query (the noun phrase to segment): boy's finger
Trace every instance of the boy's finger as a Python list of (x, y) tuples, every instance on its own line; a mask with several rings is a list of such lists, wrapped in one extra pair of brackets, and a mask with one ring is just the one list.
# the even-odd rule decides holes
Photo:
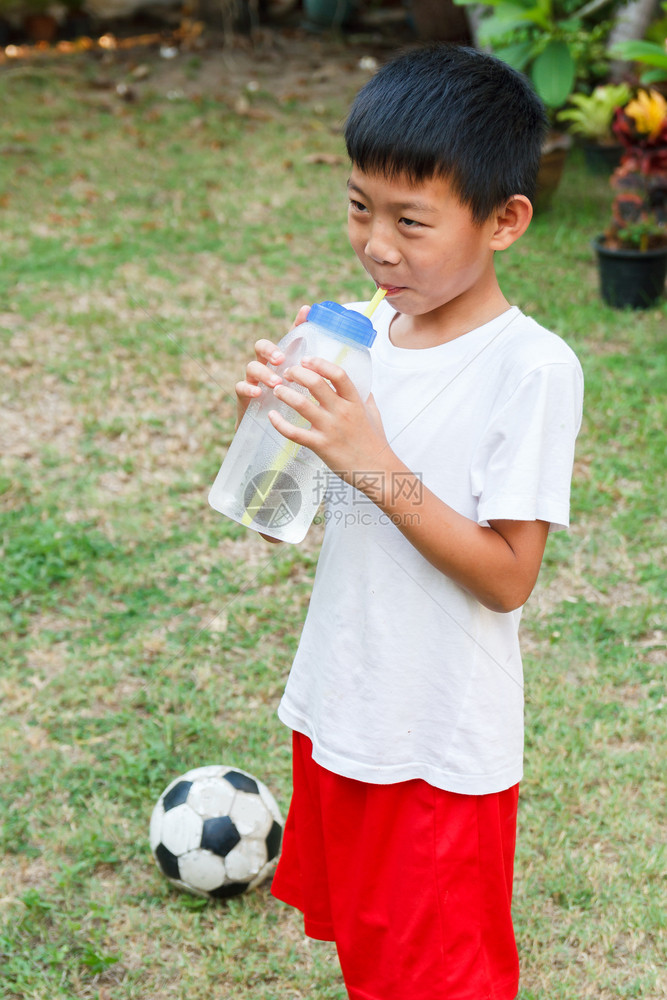
[(254, 344), (255, 353), (258, 360), (267, 363), (278, 365), (284, 361), (284, 354), (275, 343), (267, 339), (260, 339)]
[(251, 384), (262, 383), (271, 387), (279, 384), (282, 380), (281, 376), (266, 365), (258, 361), (250, 361), (246, 367), (246, 380)]
[(275, 410), (270, 410), (268, 416), (270, 421), (279, 433), (288, 439), (298, 444), (307, 446), (313, 444), (312, 430), (309, 428), (297, 427)]
[[(285, 403), (292, 409), (311, 423), (317, 418), (318, 412), (320, 412), (320, 403), (317, 397), (316, 392), (312, 393), (304, 393), (289, 387), (289, 383), (284, 383), (275, 387), (273, 393), (276, 398)], [(332, 390), (320, 379), (316, 380), (325, 387), (330, 394)]]
[[(280, 390), (288, 390), (291, 396), (297, 390), (289, 390), (290, 383), (294, 383), (308, 390), (308, 394), (297, 393), (302, 399), (307, 400), (311, 397), (320, 405), (326, 401), (328, 397), (334, 397), (338, 395), (335, 388), (326, 381), (319, 373), (305, 368), (300, 365), (296, 365), (287, 369), (285, 373), (285, 379), (282, 384), (274, 387), (274, 393), (276, 388)], [(289, 405), (292, 405), (291, 401), (287, 400)]]
[(291, 329), (306, 322), (307, 320), (310, 309), (310, 305), (302, 305), (298, 311)]
[(255, 398), (261, 394), (262, 390), (260, 386), (256, 384), (244, 381), (241, 381), (235, 384), (235, 391), (238, 398), (247, 399)]
[[(315, 373), (330, 382), (339, 396), (350, 401), (357, 400), (359, 396), (358, 392), (348, 374), (338, 364), (319, 358), (313, 357), (301, 358), (300, 366), (289, 369), (290, 378), (297, 372), (299, 367), (309, 372)], [(307, 388), (311, 389), (310, 382), (302, 382)], [(295, 379), (301, 382), (301, 378)]]

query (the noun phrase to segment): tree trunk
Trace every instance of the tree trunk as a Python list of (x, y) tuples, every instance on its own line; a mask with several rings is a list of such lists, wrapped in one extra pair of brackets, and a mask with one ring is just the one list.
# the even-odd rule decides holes
[[(615, 25), (610, 34), (608, 41), (608, 48), (619, 42), (633, 40), (639, 40), (643, 38), (651, 22), (658, 14), (659, 0), (631, 0), (631, 2), (621, 8), (616, 17)], [(610, 76), (612, 80), (619, 81), (627, 75), (628, 62), (620, 60), (614, 60), (610, 66)]]

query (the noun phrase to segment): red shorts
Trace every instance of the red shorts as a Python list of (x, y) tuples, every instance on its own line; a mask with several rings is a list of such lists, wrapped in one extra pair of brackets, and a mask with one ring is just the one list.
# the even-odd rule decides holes
[(271, 888), (276, 897), (302, 911), (306, 933), (313, 938), (335, 941), (350, 1000), (514, 1000), (518, 990), (518, 959), (510, 912), (519, 785), (499, 793), (472, 797), (443, 791), (418, 780), (386, 785), (368, 784), (333, 774), (312, 761), (310, 740), (294, 733), (294, 789), (284, 835), (282, 855)]

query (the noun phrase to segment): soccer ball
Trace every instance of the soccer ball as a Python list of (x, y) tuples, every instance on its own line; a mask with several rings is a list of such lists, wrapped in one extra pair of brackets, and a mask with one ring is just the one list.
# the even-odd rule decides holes
[(199, 896), (214, 898), (226, 898), (238, 895), (260, 884), (275, 869), (280, 851), (283, 822), (278, 806), (266, 786), (247, 772), (223, 765), (212, 765), (192, 769), (170, 783), (157, 801), (150, 820), (150, 847), (159, 867), (168, 880), (179, 888)]

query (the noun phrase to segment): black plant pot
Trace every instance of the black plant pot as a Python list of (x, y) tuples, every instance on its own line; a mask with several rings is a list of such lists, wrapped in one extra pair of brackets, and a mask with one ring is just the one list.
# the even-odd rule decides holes
[(559, 186), (572, 143), (572, 137), (567, 133), (550, 132), (547, 137), (542, 148), (533, 206), (536, 214), (541, 214), (550, 208), (553, 197)]
[(623, 308), (642, 309), (649, 308), (657, 303), (663, 294), (667, 272), (667, 246), (644, 251), (625, 249), (614, 249), (604, 246), (603, 237), (599, 236), (592, 243), (597, 254), (600, 278), (600, 290), (603, 301), (614, 308)]
[(579, 142), (583, 152), (585, 165), (590, 173), (609, 176), (619, 164), (623, 148), (620, 144), (611, 143), (607, 144), (586, 140)]

